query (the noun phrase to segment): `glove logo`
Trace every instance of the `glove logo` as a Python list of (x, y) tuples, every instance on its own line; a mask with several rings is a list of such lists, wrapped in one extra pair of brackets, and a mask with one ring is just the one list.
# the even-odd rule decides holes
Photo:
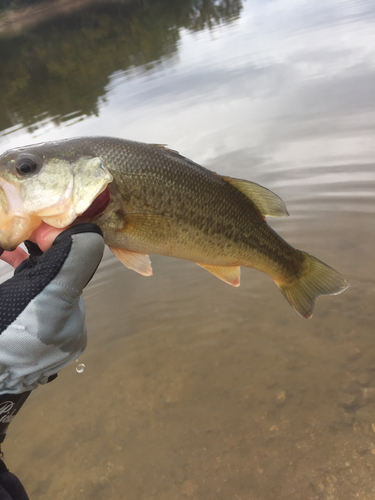
[(7, 424), (11, 422), (15, 414), (16, 413), (10, 413), (13, 408), (15, 405), (15, 403), (11, 401), (4, 401), (4, 402), (0, 404), (0, 423), (7, 423)]

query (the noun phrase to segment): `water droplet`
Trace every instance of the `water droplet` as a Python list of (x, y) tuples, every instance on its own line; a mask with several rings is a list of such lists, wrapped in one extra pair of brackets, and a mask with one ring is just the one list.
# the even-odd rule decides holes
[(83, 373), (85, 369), (85, 365), (81, 363), (82, 364), (77, 365), (76, 370), (79, 373)]

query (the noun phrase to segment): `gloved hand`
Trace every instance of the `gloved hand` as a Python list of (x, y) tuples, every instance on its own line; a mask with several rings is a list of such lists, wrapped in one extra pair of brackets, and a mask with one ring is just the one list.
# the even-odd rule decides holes
[(0, 285), (0, 434), (4, 434), (4, 424), (8, 424), (19, 409), (10, 404), (15, 400), (26, 399), (29, 391), (48, 381), (62, 368), (78, 357), (86, 347), (85, 308), (82, 296), (83, 289), (91, 279), (101, 260), (104, 249), (104, 243), (100, 229), (95, 224), (81, 224), (67, 229), (56, 238), (51, 248), (43, 254), (36, 244), (29, 242), (25, 243), (31, 256), (17, 267), (13, 277)]

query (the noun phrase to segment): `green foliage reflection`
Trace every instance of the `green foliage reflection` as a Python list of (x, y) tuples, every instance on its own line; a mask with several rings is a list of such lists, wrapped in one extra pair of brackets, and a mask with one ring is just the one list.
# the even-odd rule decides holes
[[(16, 36), (3, 36), (0, 40), (0, 62), (1, 66), (0, 89), (1, 102), (0, 115), (0, 131), (21, 124), (32, 129), (34, 124), (44, 118), (51, 119), (57, 124), (73, 116), (98, 114), (99, 99), (104, 99), (110, 76), (115, 72), (141, 67), (145, 72), (155, 68), (161, 61), (171, 57), (176, 53), (180, 29), (184, 28), (193, 31), (211, 28), (220, 23), (227, 23), (238, 17), (242, 8), (241, 2), (234, 0), (140, 0), (127, 4), (122, 2), (97, 5), (74, 14), (49, 21)], [(33, 3), (37, 0), (22, 0), (22, 5)]]

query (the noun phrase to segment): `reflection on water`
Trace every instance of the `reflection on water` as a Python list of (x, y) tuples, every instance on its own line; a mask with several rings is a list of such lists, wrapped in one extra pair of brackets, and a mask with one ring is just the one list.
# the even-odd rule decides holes
[[(0, 84), (2, 103), (0, 110), (0, 130), (20, 124), (27, 125), (32, 131), (38, 120), (52, 119), (55, 124), (84, 115), (97, 115), (99, 103), (105, 101), (106, 87), (113, 72), (141, 68), (145, 71), (154, 70), (156, 65), (176, 54), (181, 28), (194, 31), (213, 27), (222, 22), (229, 22), (239, 15), (241, 2), (207, 0), (203, 3), (197, 0), (181, 0), (177, 2), (159, 0), (155, 2), (114, 2), (94, 4), (90, 10), (82, 10), (39, 25), (33, 29), (21, 31), (16, 37), (6, 31), (7, 24), (3, 24), (3, 35), (0, 39), (0, 62), (2, 69)], [(47, 5), (46, 12), (51, 11)]]
[(85, 293), (90, 344), (79, 360), (86, 370), (78, 375), (75, 364), (63, 370), (56, 381), (34, 392), (11, 427), (3, 447), (8, 466), (23, 479), (32, 499), (56, 499), (255, 500), (305, 499), (344, 500), (374, 498), (375, 432), (374, 296), (375, 292), (374, 233), (375, 186), (374, 149), (374, 10), (370, 2), (243, 2), (173, 2), (155, 1), (97, 7), (48, 23), (15, 38), (3, 37), (1, 85), (3, 102), (1, 149), (37, 141), (101, 133), (144, 141), (165, 143), (215, 171), (253, 180), (277, 192), (286, 201), (290, 218), (268, 221), (292, 245), (312, 253), (344, 274), (352, 286), (342, 295), (318, 299), (313, 319), (307, 322), (296, 315), (267, 276), (250, 269), (243, 269), (240, 289), (229, 287), (190, 262), (152, 256), (154, 276), (146, 279), (124, 268), (108, 253)]

